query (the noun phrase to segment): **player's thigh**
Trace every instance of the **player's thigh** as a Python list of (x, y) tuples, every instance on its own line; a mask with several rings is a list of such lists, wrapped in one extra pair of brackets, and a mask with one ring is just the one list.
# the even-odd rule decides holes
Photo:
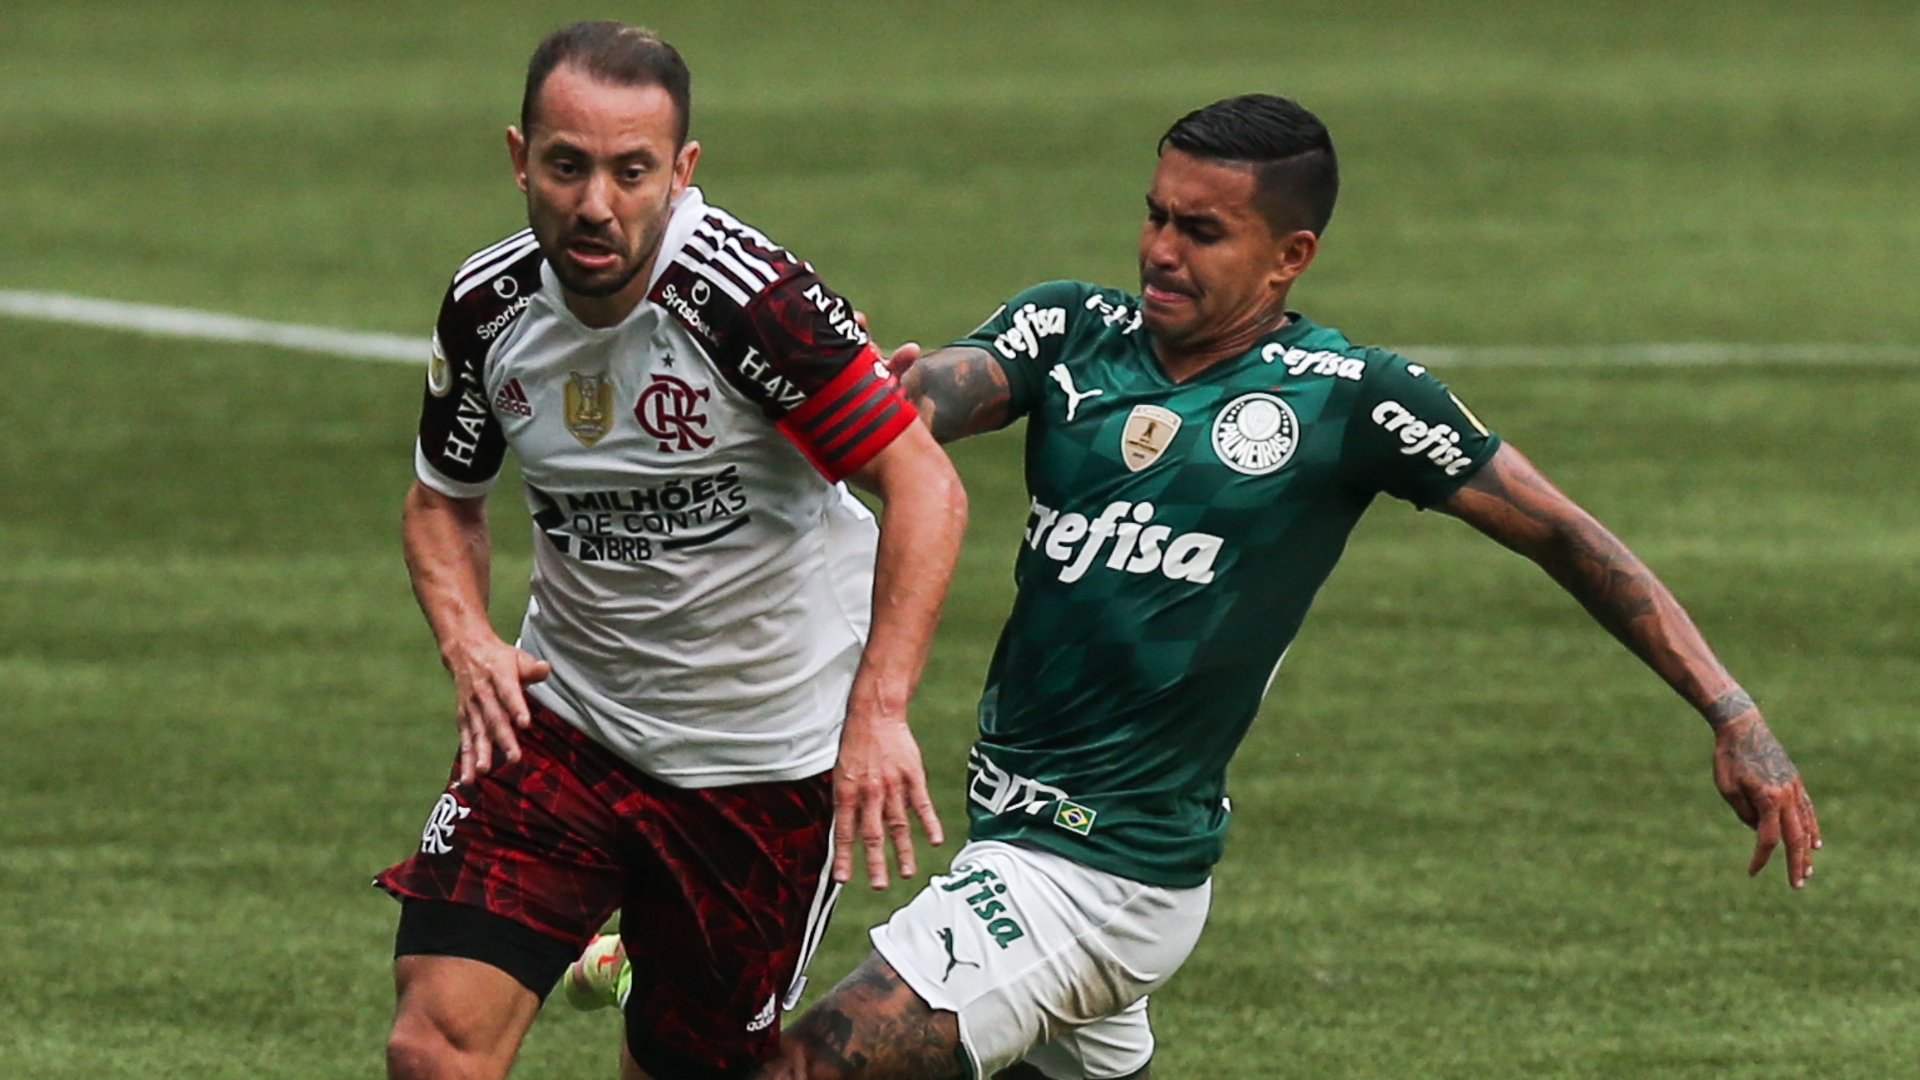
[(458, 957), (414, 955), (397, 958), (395, 965), (397, 1008), (387, 1050), (389, 1076), (402, 1080), (424, 1080), (458, 1076), (475, 1080), (505, 1076), (540, 1006), (542, 999), (511, 975), (487, 963)]
[(971, 843), (956, 856), (953, 866), (872, 933), (875, 949), (930, 1007), (957, 1015), (960, 1042), (978, 1075), (991, 1076), (1039, 1048), (1096, 1025), (1094, 1037), (1111, 1036), (1116, 1046), (1099, 1048), (1060, 1076), (1104, 1080), (1137, 1072), (1151, 1057), (1153, 1044), (1143, 1008), (1127, 1015), (1148, 993), (1164, 984), (1190, 955), (1205, 920), (1211, 885), (1188, 889), (1161, 888), (1110, 875), (1051, 854), (1000, 843)]
[(784, 1031), (776, 1058), (756, 1080), (959, 1080), (970, 1077), (970, 1066), (960, 1047), (958, 1020), (952, 1011), (933, 1009), (878, 952), (872, 954)]
[[(437, 798), (415, 854), (382, 873), (375, 882), (403, 900), (453, 904), (487, 912), (559, 942), (576, 956), (618, 906), (626, 877), (620, 861), (623, 831), (613, 805), (632, 789), (615, 758), (547, 709), (535, 707), (533, 725), (521, 734), (522, 760), (501, 765), (472, 784), (458, 784), (457, 761), (449, 785)], [(400, 942), (396, 952), (455, 955), (486, 961), (497, 957), (468, 951), (445, 953), (435, 934), (419, 948)], [(551, 988), (551, 978), (543, 985), (528, 985), (538, 995)]]
[(622, 906), (622, 935), (633, 978), (625, 1002), (630, 1056), (656, 1080), (741, 1075), (772, 1056), (779, 1039), (781, 1012), (798, 998), (803, 966), (823, 932), (837, 891), (825, 875), (831, 852), (831, 779), (824, 774), (806, 780), (695, 790), (654, 790), (632, 818), (638, 846), (651, 854), (638, 866)]

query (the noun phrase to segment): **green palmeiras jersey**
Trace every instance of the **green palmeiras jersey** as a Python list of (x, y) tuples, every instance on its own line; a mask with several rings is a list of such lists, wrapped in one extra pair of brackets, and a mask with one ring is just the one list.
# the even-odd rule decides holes
[(1027, 417), (1026, 474), (1031, 510), (1016, 566), (1018, 594), (989, 668), (969, 777), (971, 836), (1035, 846), (1135, 880), (1176, 888), (1201, 884), (1221, 854), (1227, 825), (1226, 769), (1303, 618), (1368, 504), (1382, 490), (1424, 508), (1450, 497), (1497, 450), (1498, 440), (1426, 369), (1387, 351), (1363, 347), (1298, 315), (1243, 353), (1176, 384), (1159, 367), (1134, 296), (1081, 283), (1053, 282), (1021, 292), (961, 344), (984, 349), (1004, 367), (1012, 390), (1012, 415)]

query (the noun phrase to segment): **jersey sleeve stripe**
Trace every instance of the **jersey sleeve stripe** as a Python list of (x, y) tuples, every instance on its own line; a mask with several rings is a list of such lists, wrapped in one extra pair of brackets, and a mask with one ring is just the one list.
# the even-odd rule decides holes
[(494, 485), (497, 475), (478, 482), (463, 482), (447, 476), (433, 466), (418, 438), (415, 449), (415, 477), (425, 486), (449, 498), (472, 499), (486, 496)]
[(766, 254), (758, 257), (776, 259), (782, 262), (796, 261), (791, 254), (760, 231), (717, 208), (702, 222), (718, 230), (758, 249)]
[(744, 307), (752, 300), (749, 294), (728, 275), (719, 272), (708, 264), (691, 257), (684, 252), (673, 259), (674, 263), (684, 268), (698, 277), (708, 281), (718, 288), (737, 304)]
[(858, 471), (912, 424), (917, 422), (917, 415), (906, 401), (895, 394), (895, 401), (883, 416), (877, 416), (873, 425), (861, 430), (858, 438), (850, 441), (834, 452), (825, 452), (812, 445), (791, 423), (791, 416), (778, 421), (776, 425), (827, 479), (837, 482)]
[(487, 276), (493, 268), (512, 261), (537, 246), (537, 241), (528, 231), (490, 249), (485, 255), (469, 259), (455, 275), (455, 284), (464, 284)]
[(764, 290), (769, 282), (761, 279), (726, 251), (715, 247), (704, 238), (696, 235), (688, 238), (687, 248), (701, 256), (714, 271), (726, 274), (750, 295), (756, 295)]
[(531, 229), (524, 229), (471, 255), (464, 261), (455, 275), (456, 280), (463, 278), (468, 271), (486, 261), (498, 252), (531, 236)]
[(837, 481), (858, 470), (918, 417), (892, 380), (882, 380), (875, 372), (879, 354), (868, 344), (840, 375), (779, 421), (777, 425), (827, 477)]
[(458, 281), (454, 287), (453, 296), (456, 301), (462, 299), (469, 293), (490, 278), (520, 259), (537, 247), (537, 242), (529, 235), (523, 242), (501, 252), (499, 257), (475, 272), (463, 281)]
[(778, 279), (779, 273), (762, 258), (747, 251), (736, 236), (696, 230), (696, 235), (713, 246), (716, 251), (729, 256), (769, 285)]
[(873, 368), (879, 361), (878, 352), (868, 343), (836, 376), (788, 414), (794, 423), (811, 429), (817, 426), (823, 418), (839, 412), (856, 400), (863, 383), (878, 382)]
[[(824, 441), (845, 427), (858, 413), (861, 406), (866, 403), (873, 381), (872, 376), (866, 376), (837, 395), (820, 409), (809, 413), (798, 421), (807, 430), (819, 441)], [(825, 400), (828, 392), (823, 390), (817, 399)]]
[(830, 449), (843, 443), (851, 431), (856, 430), (866, 416), (886, 406), (888, 397), (887, 388), (876, 380), (868, 379), (853, 391), (858, 396), (846, 401), (844, 406), (824, 415), (808, 426), (809, 435), (818, 447)]
[(902, 414), (911, 421), (914, 417), (904, 400), (888, 395), (873, 406), (854, 417), (833, 436), (819, 441), (818, 445), (824, 457), (842, 460), (867, 443), (883, 430), (894, 429)]

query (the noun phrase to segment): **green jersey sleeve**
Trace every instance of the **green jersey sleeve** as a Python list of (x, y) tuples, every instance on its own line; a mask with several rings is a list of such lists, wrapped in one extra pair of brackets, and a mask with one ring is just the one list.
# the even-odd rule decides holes
[(1093, 286), (1071, 281), (1053, 281), (1030, 287), (1007, 301), (976, 330), (953, 344), (983, 349), (1001, 365), (1007, 376), (1011, 393), (1010, 417), (1024, 416), (1039, 397), (1049, 370), (1060, 361), (1073, 319), (1086, 310), (1087, 298), (1096, 291)]
[(1353, 482), (1369, 491), (1384, 491), (1424, 509), (1444, 501), (1465, 484), (1496, 452), (1500, 441), (1445, 385), (1422, 366), (1388, 352), (1373, 351), (1344, 442), (1342, 459)]

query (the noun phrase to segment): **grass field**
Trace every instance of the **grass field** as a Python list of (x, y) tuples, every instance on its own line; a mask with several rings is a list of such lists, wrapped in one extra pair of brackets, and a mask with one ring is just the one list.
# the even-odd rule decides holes
[[(963, 333), (1014, 288), (1053, 276), (1132, 284), (1132, 237), (1157, 135), (1183, 110), (1246, 88), (1288, 91), (1322, 112), (1340, 143), (1347, 186), (1324, 255), (1295, 299), (1361, 340), (1474, 346), (1743, 341), (1919, 345), (1920, 12), (1911, 4), (1345, 4), (1334, 14), (1286, 5), (716, 3), (668, 6), (13, 0), (0, 9), (1, 288), (54, 290), (370, 330), (423, 334), (452, 266), (520, 221), (501, 146), (526, 52), (556, 22), (610, 14), (659, 26), (691, 59), (706, 192), (807, 256), (893, 339)], [(1883, 1079), (1920, 1075), (1920, 862), (1915, 856), (1920, 611), (1920, 365), (1444, 369), (1463, 398), (1656, 565), (1761, 702), (1809, 777), (1829, 842), (1806, 892), (1742, 876), (1748, 837), (1711, 792), (1706, 728), (1533, 569), (1447, 520), (1383, 503), (1354, 538), (1232, 773), (1237, 818), (1208, 936), (1155, 1008), (1160, 1077)], [(421, 375), (400, 367), (0, 320), (0, 1077), (378, 1076), (394, 906), (365, 881), (411, 848), (451, 751), (447, 684), (407, 590), (395, 536)], [(916, 714), (946, 821), (954, 828), (974, 694), (1011, 588), (1007, 568), (1024, 507), (1015, 437), (957, 447), (976, 511), (962, 572)], [(555, 1011), (538, 1022), (516, 1076), (612, 1076), (616, 1022)], [(529, 547), (516, 499), (497, 499), (496, 622), (516, 624)], [(898, 895), (850, 895), (814, 969), (830, 979), (851, 965)]]

